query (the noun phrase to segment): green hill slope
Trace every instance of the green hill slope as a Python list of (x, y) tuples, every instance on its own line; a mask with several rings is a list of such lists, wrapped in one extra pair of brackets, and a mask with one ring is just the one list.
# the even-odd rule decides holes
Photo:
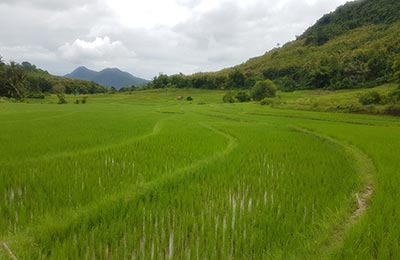
[[(375, 86), (393, 81), (393, 67), (394, 61), (400, 52), (400, 24), (394, 24), (390, 26), (384, 25), (370, 25), (352, 30), (333, 39), (320, 46), (308, 45), (305, 37), (294, 42), (289, 43), (282, 48), (274, 50), (263, 56), (252, 59), (236, 68), (251, 77), (257, 76), (271, 79), (277, 82), (283, 90), (310, 89), (323, 88), (340, 89)], [(221, 72), (225, 73), (230, 70)]]
[[(283, 90), (309, 89), (322, 88), (339, 89), (376, 86), (393, 80), (393, 64), (400, 51), (400, 1), (394, 0), (364, 0), (352, 2), (340, 7), (335, 11), (322, 17), (319, 21), (295, 41), (287, 44), (279, 49), (275, 49), (260, 57), (254, 58), (236, 68), (251, 77), (257, 76), (275, 80)], [(230, 69), (221, 72), (227, 73)]]
[(400, 19), (400, 2), (397, 0), (360, 0), (351, 2), (339, 7), (336, 11), (325, 15), (313, 26), (306, 31), (301, 38), (305, 38), (307, 40), (307, 44), (314, 44), (321, 45), (334, 38), (351, 30), (370, 25), (377, 25), (382, 24), (389, 25), (398, 22)]

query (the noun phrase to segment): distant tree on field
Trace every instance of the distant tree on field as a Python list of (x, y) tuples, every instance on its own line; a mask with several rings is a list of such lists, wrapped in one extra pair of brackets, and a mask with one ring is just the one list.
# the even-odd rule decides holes
[(9, 97), (20, 99), (23, 97), (23, 93), (25, 88), (25, 84), (24, 83), (26, 75), (25, 71), (16, 63), (14, 62), (10, 62), (9, 66), (5, 66), (5, 67), (2, 71), (2, 75), (3, 80), (1, 88), (2, 88), (1, 92), (6, 92), (2, 94), (4, 94)]
[(382, 97), (379, 93), (375, 91), (371, 91), (364, 94), (359, 97), (359, 102), (363, 105), (373, 105), (380, 104), (382, 101)]
[(65, 95), (63, 93), (59, 93), (58, 95), (57, 93), (58, 100), (59, 98), (58, 104), (67, 104), (67, 102), (65, 98)]
[(154, 88), (163, 88), (167, 87), (167, 86), (170, 82), (169, 83), (169, 79), (168, 75), (167, 75), (160, 73), (159, 76), (154, 77), (152, 84)]
[(235, 101), (235, 93), (231, 91), (229, 92), (227, 92), (223, 97), (223, 102), (226, 103), (234, 103)]
[(264, 99), (265, 98), (271, 98), (276, 96), (277, 88), (275, 84), (270, 80), (266, 80), (262, 81), (259, 81), (255, 84), (251, 90), (251, 98), (256, 101), (260, 101)]
[(237, 93), (235, 97), (238, 101), (239, 102), (247, 102), (251, 100), (251, 99), (247, 92), (241, 91)]

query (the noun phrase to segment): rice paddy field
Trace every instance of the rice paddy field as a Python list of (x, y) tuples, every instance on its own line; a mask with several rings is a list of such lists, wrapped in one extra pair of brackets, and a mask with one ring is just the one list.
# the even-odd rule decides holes
[[(236, 104), (222, 104), (223, 92), (192, 90), (153, 90), (123, 94), (90, 96), (86, 105), (73, 104), (74, 97), (68, 97), (69, 105), (58, 105), (51, 96), (41, 103), (0, 103), (0, 259), (222, 259), (400, 259), (400, 119), (391, 117), (299, 111), (267, 108), (256, 103)], [(175, 100), (180, 95), (193, 97), (193, 102)]]

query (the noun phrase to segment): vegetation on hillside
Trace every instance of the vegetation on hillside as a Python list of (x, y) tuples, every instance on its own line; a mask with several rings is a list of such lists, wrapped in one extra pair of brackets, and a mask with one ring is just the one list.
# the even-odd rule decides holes
[(400, 2), (396, 0), (362, 0), (348, 3), (340, 7), (336, 11), (324, 16), (295, 41), (287, 44), (281, 48), (272, 50), (263, 56), (249, 60), (248, 62), (235, 68), (240, 70), (248, 76), (262, 76), (267, 79), (274, 80), (282, 90), (290, 91), (301, 89), (345, 89), (376, 86), (393, 81), (395, 72), (392, 67), (396, 58), (400, 53)]
[(372, 25), (389, 25), (400, 21), (400, 2), (397, 0), (358, 0), (349, 2), (342, 6), (338, 7), (336, 11), (325, 15), (320, 19), (301, 36), (300, 39), (305, 39), (306, 45), (322, 45), (338, 36), (346, 33), (354, 29)]
[(24, 62), (20, 64), (13, 62), (6, 64), (0, 58), (0, 96), (17, 99), (28, 98), (44, 98), (45, 94), (54, 93), (79, 94), (87, 94), (104, 93), (108, 91), (108, 89), (95, 83), (86, 81), (68, 79), (51, 75), (46, 71), (37, 68), (28, 62)]

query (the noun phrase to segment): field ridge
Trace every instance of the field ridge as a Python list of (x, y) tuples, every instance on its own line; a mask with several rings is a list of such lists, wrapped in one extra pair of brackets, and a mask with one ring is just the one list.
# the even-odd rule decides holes
[(354, 164), (358, 173), (362, 179), (362, 185), (360, 190), (353, 195), (355, 199), (355, 204), (350, 215), (340, 223), (333, 227), (329, 235), (328, 239), (319, 244), (319, 249), (315, 252), (319, 253), (314, 257), (321, 256), (321, 259), (329, 259), (330, 256), (342, 246), (344, 238), (347, 232), (365, 215), (374, 192), (373, 178), (377, 171), (373, 161), (369, 156), (356, 146), (341, 141), (330, 136), (324, 135), (308, 128), (299, 127), (295, 127), (292, 129), (318, 138), (338, 146), (342, 147), (347, 154), (354, 159)]

